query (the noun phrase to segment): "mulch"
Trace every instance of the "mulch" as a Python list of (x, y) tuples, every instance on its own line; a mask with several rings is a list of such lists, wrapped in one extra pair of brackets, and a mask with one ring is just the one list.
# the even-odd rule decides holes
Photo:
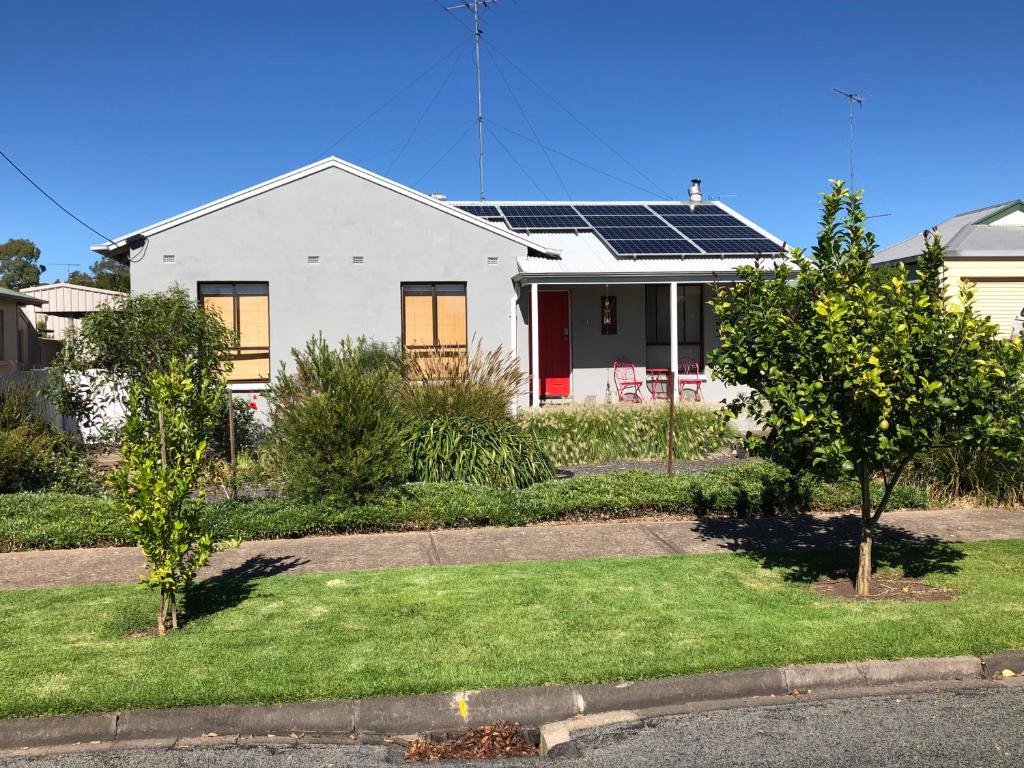
[(846, 600), (867, 601), (890, 600), (915, 603), (924, 602), (938, 602), (951, 600), (955, 595), (952, 590), (931, 586), (918, 579), (908, 578), (889, 578), (874, 576), (871, 581), (870, 592), (868, 596), (857, 595), (853, 581), (849, 579), (821, 580), (811, 590), (820, 595)]
[(405, 762), (422, 762), (452, 759), (491, 759), (509, 757), (532, 757), (538, 755), (538, 747), (519, 724), (502, 721), (498, 721), (458, 735), (446, 735), (441, 738), (421, 738), (409, 743), (405, 755)]

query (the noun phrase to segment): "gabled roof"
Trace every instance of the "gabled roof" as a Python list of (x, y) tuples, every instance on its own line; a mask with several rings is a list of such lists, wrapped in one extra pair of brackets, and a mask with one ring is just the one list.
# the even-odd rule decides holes
[[(992, 225), (1005, 216), (1018, 210), (1024, 210), (1024, 201), (1012, 200), (955, 215), (939, 224), (937, 229), (947, 257), (962, 258), (982, 258), (1006, 256), (1019, 256), (1024, 258), (1024, 227)], [(892, 264), (898, 262), (913, 263), (925, 248), (924, 233), (919, 233), (877, 252), (873, 260), (876, 265)]]
[(91, 246), (91, 251), (108, 256), (122, 256), (128, 253), (128, 241), (139, 236), (146, 238), (285, 185), (329, 169), (338, 169), (377, 185), (514, 242), (524, 247), (557, 255), (524, 236), (461, 211), (428, 195), (403, 185), (331, 155), (324, 159), (156, 223), (117, 238), (112, 242)]
[(107, 289), (103, 289), (92, 286), (86, 286), (64, 282), (55, 282), (21, 289), (22, 293), (32, 295), (43, 294), (56, 289), (66, 289), (82, 293), (89, 293), (100, 294), (108, 296), (122, 296), (127, 295), (123, 292)]
[(28, 295), (16, 290), (0, 286), (0, 299), (13, 300), (15, 303), (28, 305), (41, 306), (45, 304), (45, 301)]

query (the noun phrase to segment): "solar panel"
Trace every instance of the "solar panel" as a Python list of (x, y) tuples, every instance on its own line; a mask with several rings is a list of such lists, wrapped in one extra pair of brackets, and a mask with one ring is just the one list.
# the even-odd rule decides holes
[(595, 226), (595, 231), (606, 240), (642, 239), (653, 240), (680, 239), (678, 233), (670, 227), (661, 223), (651, 226), (615, 226), (611, 227)]
[(570, 229), (589, 229), (587, 222), (577, 214), (574, 208), (568, 205), (532, 206), (518, 206), (510, 205), (501, 207), (510, 228), (517, 230)]
[(497, 207), (492, 205), (461, 204), (456, 207), (475, 216), (487, 218), (501, 218), (501, 214)]
[(647, 206), (638, 204), (601, 204), (597, 205), (577, 205), (576, 210), (581, 214), (587, 217), (593, 216), (616, 215), (635, 215), (650, 216), (651, 213)]
[(608, 240), (608, 243), (617, 254), (621, 256), (637, 255), (656, 256), (671, 256), (700, 252), (690, 242), (681, 238), (657, 240), (625, 239)]
[(683, 227), (700, 225), (717, 226), (745, 226), (739, 220), (727, 215), (689, 215), (685, 216), (673, 214), (663, 214), (662, 218), (670, 223), (674, 226)]
[(675, 224), (676, 228), (690, 239), (725, 238), (734, 239), (763, 238), (761, 234), (752, 228), (740, 226), (714, 226)]
[(780, 251), (780, 246), (769, 239), (761, 237), (762, 238), (736, 239), (708, 239), (696, 241), (705, 252), (717, 253), (774, 253)]

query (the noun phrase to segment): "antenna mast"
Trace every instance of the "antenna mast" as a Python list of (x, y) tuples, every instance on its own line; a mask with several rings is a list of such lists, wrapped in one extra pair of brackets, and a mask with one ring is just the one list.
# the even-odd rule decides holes
[(863, 109), (863, 103), (867, 96), (863, 96), (833, 87), (833, 91), (843, 96), (848, 100), (849, 108), (849, 129), (850, 133), (849, 144), (850, 186), (853, 187), (854, 179), (854, 103), (857, 103)]
[(451, 11), (465, 9), (471, 10), (473, 14), (473, 33), (475, 41), (474, 59), (476, 74), (477, 102), (477, 114), (479, 153), (479, 192), (481, 201), (485, 199), (484, 184), (484, 126), (482, 92), (480, 43), (482, 34), (479, 21), (479, 11), (481, 6), (488, 7), (495, 4), (498, 0), (471, 0), (473, 1), (451, 6), (446, 6), (444, 10)]

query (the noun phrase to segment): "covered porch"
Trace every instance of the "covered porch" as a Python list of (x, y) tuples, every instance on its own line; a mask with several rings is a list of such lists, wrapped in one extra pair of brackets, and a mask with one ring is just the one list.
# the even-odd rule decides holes
[[(707, 356), (717, 344), (717, 323), (709, 302), (716, 288), (713, 279), (698, 281), (688, 276), (685, 280), (618, 279), (600, 283), (551, 279), (528, 281), (521, 286), (519, 302), (524, 320), (530, 387), (529, 404), (626, 402), (669, 398), (672, 370), (680, 374), (677, 398), (717, 402), (732, 392), (713, 377), (707, 366)], [(616, 369), (630, 367), (638, 386), (622, 386), (628, 372), (620, 370), (617, 382)]]

